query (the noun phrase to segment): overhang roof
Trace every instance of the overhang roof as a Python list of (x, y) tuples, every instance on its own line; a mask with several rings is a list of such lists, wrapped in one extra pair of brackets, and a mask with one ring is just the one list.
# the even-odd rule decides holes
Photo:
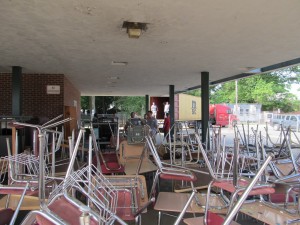
[[(244, 75), (256, 68), (273, 68), (300, 63), (300, 0), (253, 0), (249, 1), (237, 0), (191, 0), (187, 1), (169, 0), (158, 1), (128, 0), (44, 0), (2, 0), (0, 10), (0, 72), (11, 72), (11, 66), (21, 66), (24, 73), (52, 73), (65, 74), (83, 95), (113, 95), (117, 96), (130, 95), (168, 95), (170, 85), (175, 85), (176, 92), (200, 85), (201, 71), (209, 71), (210, 81), (214, 83), (231, 78), (236, 75)], [(147, 23), (148, 29), (137, 39), (129, 39), (126, 32), (122, 27), (124, 21)], [(126, 65), (112, 65), (112, 61), (129, 63)], [(267, 67), (275, 64), (275, 67)]]

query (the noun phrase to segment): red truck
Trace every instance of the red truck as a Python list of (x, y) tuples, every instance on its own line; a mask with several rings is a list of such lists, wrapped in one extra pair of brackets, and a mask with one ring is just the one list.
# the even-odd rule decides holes
[(227, 126), (231, 124), (231, 125), (237, 122), (237, 118), (236, 115), (232, 114), (232, 112), (231, 108), (224, 104), (210, 104), (209, 109), (209, 118), (213, 125)]

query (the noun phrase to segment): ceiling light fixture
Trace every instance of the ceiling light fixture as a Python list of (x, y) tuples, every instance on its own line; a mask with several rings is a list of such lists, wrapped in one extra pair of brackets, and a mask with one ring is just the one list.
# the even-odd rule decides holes
[(111, 65), (121, 66), (125, 66), (128, 65), (128, 62), (123, 62), (113, 61), (112, 60)]
[(124, 21), (122, 27), (123, 29), (124, 27), (127, 31), (129, 39), (130, 38), (135, 38), (135, 39), (139, 38), (142, 32), (147, 30), (147, 23), (134, 22)]
[(111, 76), (109, 77), (105, 77), (108, 79), (112, 80), (116, 80), (121, 79), (117, 76)]

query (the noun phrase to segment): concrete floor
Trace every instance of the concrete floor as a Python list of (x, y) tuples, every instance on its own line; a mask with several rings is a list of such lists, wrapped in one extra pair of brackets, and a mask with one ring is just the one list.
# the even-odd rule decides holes
[[(158, 211), (154, 210), (153, 207), (155, 205), (150, 205), (148, 208), (147, 212), (142, 214), (142, 225), (150, 225), (157, 224), (158, 215)], [(260, 222), (255, 220), (250, 217), (240, 214), (238, 218), (238, 222), (243, 225), (257, 225), (264, 224)], [(174, 223), (177, 217), (178, 213), (167, 213), (173, 215), (175, 216), (172, 216), (163, 214), (162, 217), (161, 221), (161, 225), (170, 225)], [(159, 190), (165, 192), (171, 192), (173, 188), (174, 183), (170, 181), (168, 181), (160, 180), (159, 186)], [(210, 180), (209, 176), (202, 175), (198, 175), (198, 181), (196, 185), (201, 185), (205, 184)], [(152, 185), (152, 178), (153, 180), (152, 173), (146, 175), (148, 194), (150, 189)], [(29, 211), (21, 211), (15, 224), (16, 225), (20, 224), (21, 222), (28, 212)], [(186, 213), (185, 218), (193, 217), (194, 215), (190, 213)], [(129, 222), (128, 224), (132, 225), (136, 224), (134, 222)], [(203, 214), (197, 214), (194, 216), (203, 216)], [(180, 225), (186, 224), (182, 222), (181, 221)]]
[[(153, 209), (153, 205), (148, 208), (148, 209), (147, 213), (142, 214), (142, 225), (150, 225), (157, 224), (158, 212)], [(238, 218), (238, 222), (241, 224), (250, 225), (255, 224), (257, 225), (264, 224), (251, 218), (240, 214)], [(174, 215), (175, 217), (168, 216), (163, 214), (161, 223), (162, 225), (166, 225), (173, 224), (176, 219), (176, 212)], [(211, 178), (207, 175), (198, 175), (200, 176), (197, 183), (195, 185), (197, 186), (201, 186), (207, 184)], [(163, 191), (172, 191), (172, 187), (173, 183), (171, 182), (165, 182), (161, 181), (160, 184), (160, 190)], [(24, 212), (20, 212), (17, 222), (14, 224), (20, 224), (25, 215), (29, 212), (27, 211), (22, 211)], [(148, 192), (152, 184), (152, 177), (148, 175), (147, 180)], [(222, 132), (227, 135), (229, 135), (226, 133), (232, 133), (232, 129), (231, 131), (230, 128), (222, 128)], [(185, 217), (191, 217), (194, 215), (190, 214), (186, 214)], [(197, 215), (195, 216), (201, 216), (201, 214)], [(132, 222), (128, 224), (135, 224)], [(157, 140), (158, 143), (161, 140)], [(182, 221), (181, 224), (185, 224)]]
[[(158, 211), (154, 210), (152, 205), (148, 209), (147, 213), (142, 214), (142, 225), (150, 225), (157, 224), (158, 215)], [(237, 221), (241, 224), (244, 225), (258, 225), (263, 224), (263, 223), (252, 218), (251, 217), (240, 214)], [(173, 224), (176, 220), (178, 213), (167, 213), (175, 216), (164, 215), (163, 213), (161, 220), (161, 225), (169, 225)], [(172, 191), (172, 187), (173, 183), (169, 181), (160, 180), (160, 191), (162, 191), (167, 192)], [(195, 185), (198, 186), (202, 186), (206, 184), (207, 184), (210, 179), (209, 175), (198, 174), (198, 179)], [(185, 213), (185, 218), (193, 217), (194, 215), (190, 213)], [(197, 214), (194, 216), (203, 216), (203, 214)], [(186, 224), (182, 222), (181, 221), (180, 225)], [(135, 223), (131, 223), (129, 224), (133, 224)], [(151, 180), (150, 182), (147, 183), (151, 183)]]
[[(142, 215), (142, 225), (152, 225), (157, 224), (158, 213), (154, 210), (149, 210), (148, 212)], [(239, 215), (237, 222), (241, 224), (242, 225), (263, 225), (263, 223), (252, 218), (248, 216), (243, 215)], [(161, 219), (161, 225), (169, 225), (173, 224), (176, 220), (176, 214), (172, 214), (175, 216), (173, 217), (172, 217), (168, 215), (163, 215)], [(194, 216), (191, 214), (186, 214), (185, 217), (186, 218)], [(196, 216), (203, 216), (203, 214), (196, 214)], [(181, 221), (180, 225), (184, 225), (186, 223), (182, 222)], [(131, 223), (129, 224), (133, 224), (135, 223)]]

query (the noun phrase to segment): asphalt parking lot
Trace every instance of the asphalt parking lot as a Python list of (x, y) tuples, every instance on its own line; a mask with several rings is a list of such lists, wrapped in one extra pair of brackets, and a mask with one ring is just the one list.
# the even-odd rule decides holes
[[(221, 130), (222, 139), (226, 138), (225, 139), (226, 146), (233, 146), (235, 136), (235, 132), (236, 132), (241, 144), (245, 143), (245, 138), (249, 144), (254, 144), (255, 140), (255, 134), (258, 130), (258, 134), (261, 138), (264, 144), (265, 145), (270, 146), (282, 143), (284, 136), (282, 132), (274, 130), (272, 126), (268, 126), (265, 124), (252, 124), (246, 125), (248, 124), (241, 125), (243, 124), (238, 124), (236, 130), (232, 127), (222, 127)], [(299, 145), (300, 143), (300, 132), (291, 131), (293, 132), (290, 135), (292, 142)], [(194, 128), (183, 127), (182, 131), (184, 135), (191, 134), (195, 132)], [(163, 141), (163, 133), (159, 133), (161, 134), (156, 136), (156, 143), (159, 144)]]

